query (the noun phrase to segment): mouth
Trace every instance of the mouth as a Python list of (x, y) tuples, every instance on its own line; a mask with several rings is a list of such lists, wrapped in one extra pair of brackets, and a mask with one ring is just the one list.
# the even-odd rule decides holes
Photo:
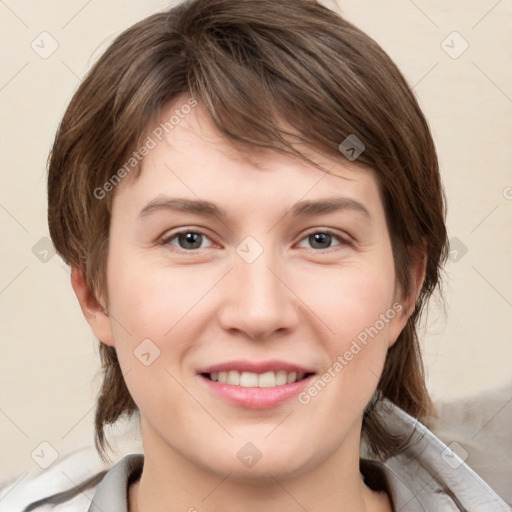
[(246, 360), (224, 363), (201, 369), (197, 373), (200, 380), (209, 392), (233, 405), (251, 409), (260, 409), (276, 407), (292, 398), (302, 391), (311, 382), (316, 372), (306, 367), (281, 361), (256, 362)]

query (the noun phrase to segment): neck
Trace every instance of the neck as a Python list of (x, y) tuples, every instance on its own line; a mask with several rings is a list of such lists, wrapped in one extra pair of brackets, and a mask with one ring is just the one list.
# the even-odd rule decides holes
[(296, 512), (306, 510), (310, 512), (335, 512), (346, 510), (353, 512), (392, 512), (389, 499), (385, 493), (374, 492), (365, 485), (359, 469), (359, 431), (356, 425), (336, 452), (326, 459), (290, 474), (283, 471), (276, 472), (267, 467), (257, 472), (257, 466), (252, 467), (250, 475), (240, 475), (235, 471), (228, 471), (224, 474), (215, 472), (213, 468), (195, 464), (157, 437), (150, 436), (151, 441), (144, 441), (145, 460), (141, 478), (129, 488), (129, 512), (236, 512), (242, 510), (246, 512)]

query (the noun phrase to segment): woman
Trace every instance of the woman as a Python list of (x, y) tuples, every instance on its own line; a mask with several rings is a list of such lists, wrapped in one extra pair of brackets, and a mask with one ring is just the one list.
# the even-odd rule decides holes
[(141, 21), (119, 36), (91, 70), (70, 103), (59, 129), (49, 161), (49, 227), (55, 248), (71, 267), (72, 285), (87, 320), (99, 342), (104, 374), (96, 412), (96, 438), (99, 454), (106, 456), (105, 428), (123, 416), (139, 415), (144, 453), (125, 456), (110, 471), (25, 508), (27, 512), (48, 503), (71, 503), (87, 490), (90, 511), (230, 510), (273, 511), (510, 510), (504, 502), (467, 466), (423, 426), (434, 413), (425, 383), (416, 330), (421, 312), (437, 285), (447, 249), (444, 200), (436, 153), (428, 125), (406, 81), (384, 51), (366, 35), (330, 10), (308, 0), (193, 0)]

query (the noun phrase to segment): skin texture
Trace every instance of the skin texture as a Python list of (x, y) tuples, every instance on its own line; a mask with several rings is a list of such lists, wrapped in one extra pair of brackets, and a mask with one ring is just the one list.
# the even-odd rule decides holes
[[(212, 512), (300, 511), (391, 510), (386, 494), (374, 492), (364, 485), (358, 466), (362, 414), (377, 385), (388, 347), (395, 342), (414, 306), (414, 298), (407, 300), (396, 287), (391, 245), (375, 174), (341, 157), (335, 161), (317, 154), (315, 160), (331, 172), (327, 173), (296, 158), (267, 150), (239, 150), (216, 131), (201, 103), (145, 156), (141, 177), (127, 177), (115, 190), (107, 271), (109, 302), (104, 309), (86, 287), (80, 269), (72, 268), (72, 282), (83, 311), (97, 339), (116, 348), (127, 386), (140, 410), (145, 463), (140, 481), (130, 489), (130, 511), (147, 512), (198, 510)], [(259, 410), (232, 405), (211, 393), (196, 373), (199, 368), (235, 359), (263, 360), (276, 359), (304, 365), (321, 375), (350, 348), (352, 341), (397, 302), (404, 306), (309, 404), (302, 404), (295, 397), (274, 408)], [(228, 211), (225, 219), (161, 208), (138, 218), (147, 202), (165, 196), (208, 200)], [(351, 209), (299, 218), (288, 213), (297, 201), (349, 196), (366, 206), (372, 220)], [(264, 251), (253, 263), (247, 263), (235, 250), (250, 235)], [(133, 353), (145, 338), (159, 348), (161, 354), (147, 367)], [(236, 455), (248, 441), (257, 447), (262, 457), (253, 467), (246, 467)], [(170, 236), (181, 230), (204, 233), (193, 250), (185, 240)], [(416, 258), (411, 273), (418, 293), (424, 264)], [(311, 235), (328, 229), (336, 234), (320, 246)], [(172, 108), (161, 117), (168, 119)]]

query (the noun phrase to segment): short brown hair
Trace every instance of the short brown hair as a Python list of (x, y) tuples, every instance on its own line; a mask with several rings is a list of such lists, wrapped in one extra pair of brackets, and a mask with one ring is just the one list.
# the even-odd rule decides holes
[[(218, 129), (235, 144), (270, 148), (309, 160), (297, 150), (292, 137), (335, 158), (344, 158), (337, 147), (352, 134), (366, 145), (356, 162), (374, 169), (381, 190), (393, 251), (397, 282), (404, 291), (410, 291), (411, 248), (418, 248), (426, 254), (426, 274), (414, 313), (388, 353), (377, 391), (420, 420), (434, 412), (426, 387), (416, 328), (420, 313), (439, 282), (439, 274), (447, 254), (444, 196), (435, 148), (428, 125), (410, 87), (392, 60), (375, 41), (337, 14), (312, 0), (190, 0), (140, 21), (119, 35), (89, 72), (71, 100), (60, 125), (48, 162), (49, 229), (56, 249), (66, 262), (83, 270), (87, 284), (96, 296), (108, 300), (105, 275), (113, 192), (98, 200), (93, 193), (114, 175), (145, 136), (148, 128), (164, 107), (180, 94), (190, 94), (204, 104)], [(96, 410), (96, 448), (105, 461), (105, 428), (124, 414), (130, 415), (138, 410), (126, 387), (114, 348), (99, 342), (104, 375)], [(398, 449), (373, 408), (368, 406), (363, 419), (363, 431), (373, 452), (387, 457)], [(293, 135), (283, 130), (282, 119), (297, 131)]]

